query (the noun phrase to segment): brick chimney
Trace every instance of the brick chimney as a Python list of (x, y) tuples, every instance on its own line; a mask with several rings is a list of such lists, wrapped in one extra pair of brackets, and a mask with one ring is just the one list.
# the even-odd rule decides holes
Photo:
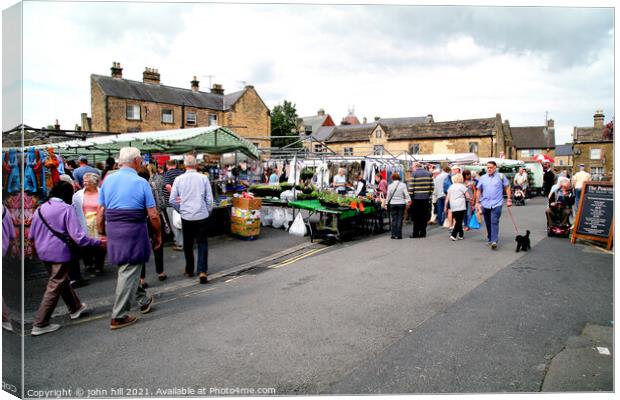
[(321, 110), (320, 108), (317, 112), (317, 116), (325, 116), (325, 110), (321, 108)]
[(547, 127), (550, 128), (554, 128), (554, 120), (552, 119), (548, 119), (547, 122)]
[(113, 62), (113, 64), (111, 68), (111, 77), (119, 79), (122, 79), (122, 72), (123, 68), (121, 66), (119, 62)]
[(603, 110), (597, 110), (593, 117), (594, 119), (594, 127), (597, 128), (603, 128), (604, 126), (604, 117)]
[(363, 124), (367, 124), (367, 118), (365, 117), (363, 117)]
[(191, 88), (193, 92), (198, 92), (199, 90), (199, 81), (198, 81), (196, 76), (194, 76), (192, 81), (190, 82), (191, 84)]
[(223, 84), (216, 84), (218, 83), (214, 84), (213, 85), (211, 89), (211, 93), (215, 94), (219, 94), (223, 95), (224, 93), (224, 89), (222, 85)]
[(146, 83), (154, 84), (159, 85), (160, 83), (160, 75), (157, 69), (146, 67), (145, 66), (145, 70), (143, 73), (143, 82)]

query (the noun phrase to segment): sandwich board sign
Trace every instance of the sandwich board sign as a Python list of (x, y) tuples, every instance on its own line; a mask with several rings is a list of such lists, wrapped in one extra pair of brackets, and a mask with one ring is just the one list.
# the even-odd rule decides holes
[(613, 243), (614, 201), (614, 190), (613, 183), (609, 182), (588, 181), (584, 182), (580, 199), (571, 241), (574, 245), (577, 239), (585, 239), (605, 243), (608, 250), (612, 248)]

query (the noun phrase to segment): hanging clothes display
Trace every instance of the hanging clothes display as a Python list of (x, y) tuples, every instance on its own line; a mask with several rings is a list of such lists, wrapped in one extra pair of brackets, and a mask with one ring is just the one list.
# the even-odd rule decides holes
[(8, 172), (8, 176), (6, 184), (6, 189), (8, 193), (16, 193), (21, 191), (20, 173), (19, 168), (17, 156), (17, 151), (11, 148), (5, 156), (7, 160), (5, 167), (3, 162), (3, 166)]
[(36, 193), (39, 187), (38, 182), (36, 175), (41, 169), (41, 162), (37, 158), (34, 147), (29, 147), (26, 158), (26, 163), (24, 173), (24, 191), (28, 193)]
[(60, 175), (58, 171), (59, 161), (52, 147), (47, 147), (47, 156), (44, 163), (45, 168), (47, 169), (45, 179), (45, 185), (49, 191), (60, 179)]

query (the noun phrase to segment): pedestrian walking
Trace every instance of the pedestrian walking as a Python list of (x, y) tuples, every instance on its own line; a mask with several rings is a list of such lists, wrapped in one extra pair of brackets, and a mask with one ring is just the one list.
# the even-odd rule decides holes
[(168, 160), (166, 164), (168, 169), (164, 174), (163, 180), (164, 188), (163, 193), (169, 224), (174, 236), (174, 241), (173, 250), (178, 251), (183, 251), (183, 239), (182, 230), (176, 227), (173, 222), (174, 209), (170, 203), (170, 194), (172, 190), (172, 186), (177, 177), (178, 177), (184, 173), (178, 167), (176, 160)]
[(415, 162), (412, 168), (413, 169), (411, 177), (408, 183), (408, 189), (412, 203), (410, 208), (413, 222), (413, 231), (410, 238), (422, 238), (426, 237), (426, 232), (427, 224), (430, 218), (431, 210), (431, 197), (434, 189), (432, 173), (423, 167), (421, 163)]
[(494, 251), (497, 247), (499, 234), (499, 224), (502, 210), (504, 189), (507, 196), (507, 206), (512, 207), (511, 189), (509, 182), (503, 174), (497, 172), (497, 164), (493, 161), (487, 162), (487, 170), (486, 174), (480, 177), (478, 181), (477, 188), (476, 207), (483, 215), (485, 221), (488, 243)]
[(78, 160), (79, 164), (79, 167), (73, 171), (73, 179), (76, 183), (76, 187), (79, 189), (83, 188), (83, 178), (84, 174), (89, 173), (94, 173), (99, 175), (100, 171), (93, 167), (88, 164), (88, 159), (84, 156), (80, 156)]
[(386, 204), (390, 211), (391, 219), (391, 239), (402, 239), (402, 227), (405, 208), (411, 201), (411, 199), (405, 183), (401, 182), (401, 178), (399, 173), (396, 172), (392, 174), (392, 182), (388, 187), (388, 195)]
[(437, 200), (437, 205), (436, 209), (437, 213), (437, 221), (440, 226), (442, 226), (444, 222), (445, 216), (444, 212), (445, 204), (444, 180), (448, 178), (450, 170), (449, 166), (444, 166), (442, 171), (438, 174), (434, 180), (434, 194)]
[[(165, 207), (162, 194), (158, 193), (156, 182), (152, 180), (151, 172), (155, 172), (155, 169), (151, 163), (148, 168), (143, 166), (138, 170), (138, 175), (149, 182), (155, 202), (157, 211), (160, 218), (160, 232), (154, 232), (152, 227), (148, 224), (148, 233), (151, 238), (159, 234), (163, 239), (164, 226), (165, 222), (163, 219), (163, 211)], [(155, 241), (151, 241), (156, 270), (159, 280), (162, 281), (168, 278), (164, 272), (164, 250), (163, 245), (156, 248), (154, 246)], [(145, 290), (148, 286), (145, 281), (146, 273), (146, 263), (144, 263), (141, 268), (140, 277), (140, 284)]]
[(579, 172), (575, 173), (571, 179), (571, 183), (575, 191), (575, 205), (578, 206), (584, 182), (590, 181), (592, 179), (590, 173), (587, 172), (584, 164), (579, 164)]
[(99, 204), (97, 215), (98, 234), (102, 237), (108, 236), (108, 256), (109, 262), (118, 266), (118, 275), (110, 329), (120, 329), (136, 322), (137, 317), (127, 314), (131, 307), (131, 297), (136, 297), (141, 313), (145, 314), (151, 311), (154, 301), (139, 284), (139, 277), (142, 265), (149, 260), (151, 249), (148, 232), (147, 220), (153, 231), (153, 248), (159, 248), (162, 244), (160, 221), (151, 189), (147, 181), (136, 174), (142, 163), (139, 149), (131, 147), (125, 147), (120, 150), (119, 163), (121, 167), (116, 173), (107, 176), (100, 189)]
[[(450, 173), (444, 181), (443, 186), (444, 193), (447, 194), (448, 189), (452, 185), (453, 181), (452, 180), (453, 176), (458, 175), (456, 174), (461, 174), (461, 169), (459, 165), (454, 165), (450, 167)], [(450, 232), (452, 231), (454, 226), (454, 222), (449, 204), (447, 204), (447, 208), (444, 209), (444, 213), (447, 210), (445, 214), (448, 221), (448, 225)]]
[(450, 207), (454, 221), (454, 227), (450, 235), (452, 241), (464, 239), (463, 221), (467, 212), (467, 201), (471, 199), (470, 195), (466, 186), (463, 184), (464, 180), (462, 174), (457, 174), (452, 177), (452, 184), (449, 188), (446, 197), (446, 208)]
[(476, 190), (477, 180), (472, 176), (472, 171), (465, 169), (462, 174), (463, 176), (463, 184), (466, 186), (468, 193), (466, 208), (466, 215), (464, 221), (464, 231), (470, 230), (468, 224), (471, 218), (475, 211), (475, 206)]
[[(98, 186), (100, 179), (98, 174), (89, 172), (83, 175), (83, 184), (84, 188), (76, 192), (73, 196), (72, 201), (72, 205), (75, 209), (78, 220), (82, 228), (90, 238), (98, 239), (96, 219), (98, 204), (99, 190)], [(84, 261), (85, 271), (92, 272), (102, 273), (106, 254), (105, 249), (98, 247), (91, 247), (82, 250), (81, 257)]]
[[(4, 258), (8, 252), (9, 247), (11, 242), (16, 239), (15, 229), (13, 223), (11, 216), (6, 207), (2, 204), (2, 257)], [(2, 296), (2, 328), (8, 331), (13, 331), (10, 316), (9, 310)]]
[(556, 178), (556, 174), (554, 173), (553, 169), (550, 165), (550, 163), (545, 163), (544, 166), (543, 183), (543, 187), (544, 197), (548, 197), (550, 193), (552, 187), (555, 183)]
[(195, 240), (197, 244), (197, 264), (196, 268), (199, 275), (199, 283), (204, 284), (208, 282), (207, 278), (208, 262), (207, 219), (210, 215), (213, 207), (213, 198), (210, 181), (208, 177), (196, 171), (196, 158), (192, 155), (187, 155), (185, 159), (186, 172), (177, 178), (173, 184), (169, 203), (181, 214), (185, 261), (185, 276), (193, 278), (195, 269), (193, 246)]
[(105, 239), (95, 239), (88, 237), (85, 231), (81, 227), (74, 209), (71, 205), (73, 194), (73, 187), (66, 182), (60, 180), (50, 191), (48, 200), (42, 204), (32, 218), (29, 234), (29, 238), (33, 242), (39, 258), (45, 264), (49, 277), (43, 298), (35, 315), (31, 335), (36, 336), (52, 332), (60, 328), (59, 324), (51, 324), (50, 319), (61, 296), (69, 311), (72, 320), (80, 317), (87, 308), (86, 304), (82, 303), (70, 284), (68, 276), (71, 261), (75, 259), (74, 253), (78, 248), (91, 247), (105, 247)]

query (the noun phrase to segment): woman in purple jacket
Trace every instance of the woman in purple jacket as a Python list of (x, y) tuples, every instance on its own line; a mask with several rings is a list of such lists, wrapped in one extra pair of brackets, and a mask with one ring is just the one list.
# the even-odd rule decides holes
[(55, 331), (61, 327), (57, 324), (50, 324), (50, 318), (61, 296), (69, 310), (71, 319), (78, 319), (88, 306), (81, 302), (77, 295), (70, 286), (68, 276), (70, 262), (74, 256), (66, 243), (72, 240), (80, 247), (90, 247), (99, 246), (105, 249), (105, 241), (89, 238), (81, 227), (74, 209), (71, 205), (73, 193), (73, 188), (68, 182), (60, 181), (51, 189), (48, 200), (40, 206), (33, 216), (29, 236), (33, 242), (39, 258), (43, 261), (50, 277), (40, 306), (35, 316), (31, 335), (36, 336)]

